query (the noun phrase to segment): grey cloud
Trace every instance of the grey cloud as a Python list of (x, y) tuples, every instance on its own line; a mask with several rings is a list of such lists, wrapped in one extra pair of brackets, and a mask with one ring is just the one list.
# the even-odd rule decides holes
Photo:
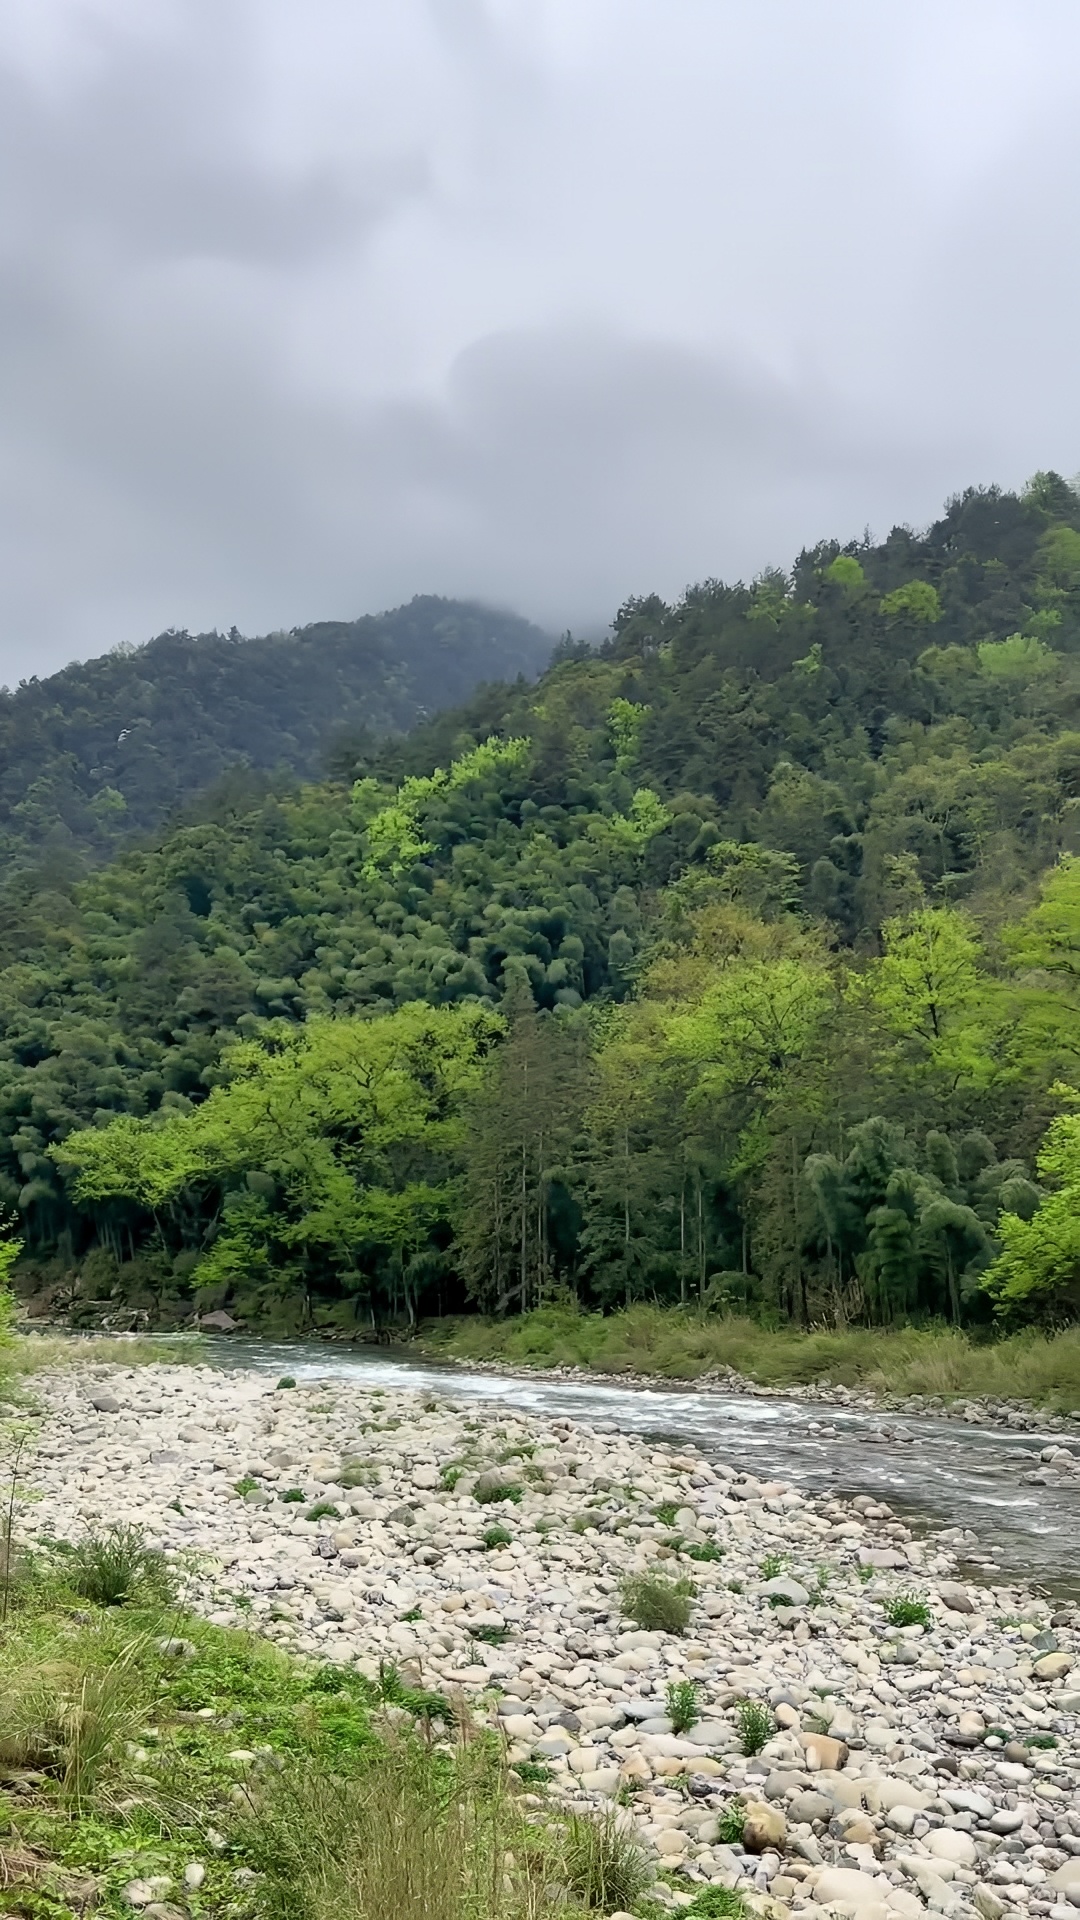
[[(844, 0), (820, 0), (815, 23), (789, 1), (611, 5), (608, 0), (318, 0), (295, 27), (289, 8), (238, 0), (177, 0), (138, 35), (108, 0), (95, 0), (95, 58), (61, 82), (0, 40), (0, 677), (8, 679), (175, 624), (260, 629), (379, 607), (421, 591), (477, 593), (559, 626), (603, 623), (627, 595), (786, 562), (803, 542), (930, 518), (950, 490), (978, 477), (1017, 483), (1036, 465), (1080, 466), (1080, 378), (1072, 370), (1078, 283), (1069, 243), (1080, 143), (1066, 53), (1080, 50), (1080, 25), (1058, 0), (998, 1), (1004, 50), (1024, 22), (1023, 116), (1004, 134), (979, 100), (933, 167), (909, 157), (943, 92), (906, 107), (903, 85), (874, 121), (864, 82), (886, 83), (895, 32)], [(912, 71), (941, 11), (915, 6), (907, 22)], [(1008, 62), (990, 46), (995, 114), (1009, 98)], [(82, 16), (74, 0), (53, 0), (72, 35)], [(963, 88), (963, 63), (950, 54), (948, 89)], [(785, 29), (773, 87), (770, 36)], [(1056, 110), (1039, 121), (1039, 87)]]

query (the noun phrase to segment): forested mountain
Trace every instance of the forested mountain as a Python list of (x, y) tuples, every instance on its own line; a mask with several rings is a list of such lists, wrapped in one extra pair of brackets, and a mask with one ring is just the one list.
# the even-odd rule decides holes
[(1064, 1318), (1080, 1310), (1080, 1121), (1069, 1107), (1080, 1039), (1080, 502), (1063, 480), (1041, 474), (1022, 495), (971, 489), (922, 536), (898, 528), (883, 543), (826, 544), (748, 586), (705, 582), (676, 603), (630, 602), (599, 650), (566, 643), (538, 685), (488, 686), (459, 710), (336, 764), (333, 779), (245, 804), (229, 799), (75, 885), (27, 892), (2, 932), (0, 1099), (4, 1204), (19, 1211), (37, 1272), (68, 1277), (82, 1300), (115, 1295), (178, 1315), (212, 1301), (283, 1322), (477, 1304), (514, 1310), (565, 1286), (593, 1302), (691, 1298), (806, 1319)]
[(527, 620), (478, 605), (426, 596), (393, 611), (348, 622), (327, 622), (259, 638), (167, 632), (139, 648), (121, 649), (0, 693), (0, 866), (45, 860), (57, 872), (88, 856), (96, 861), (156, 829), (178, 808), (232, 770), (286, 771), (307, 779), (322, 773), (337, 741), (402, 732), (428, 714), (466, 699), (481, 682), (538, 674), (550, 655), (551, 641)]

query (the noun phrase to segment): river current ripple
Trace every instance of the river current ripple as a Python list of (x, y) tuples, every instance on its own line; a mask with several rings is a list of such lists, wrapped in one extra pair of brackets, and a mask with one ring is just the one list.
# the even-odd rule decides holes
[(766, 1477), (783, 1478), (816, 1494), (875, 1495), (919, 1527), (952, 1526), (974, 1530), (982, 1549), (970, 1549), (972, 1571), (990, 1578), (990, 1549), (1001, 1575), (1041, 1586), (1051, 1593), (1080, 1596), (1080, 1474), (1069, 1488), (1025, 1485), (1020, 1477), (1038, 1463), (1030, 1456), (1051, 1441), (1080, 1448), (1077, 1433), (1052, 1427), (1023, 1434), (920, 1414), (873, 1413), (770, 1395), (757, 1396), (681, 1388), (641, 1388), (479, 1372), (382, 1349), (232, 1336), (209, 1338), (203, 1349), (213, 1364), (305, 1380), (334, 1379), (390, 1388), (426, 1390), (447, 1398), (504, 1405), (537, 1416), (565, 1416), (591, 1425), (670, 1441), (695, 1443), (705, 1455)]

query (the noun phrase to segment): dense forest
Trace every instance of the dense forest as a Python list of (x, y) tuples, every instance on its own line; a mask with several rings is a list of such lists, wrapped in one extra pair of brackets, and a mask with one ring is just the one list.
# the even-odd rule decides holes
[(126, 648), (0, 692), (0, 867), (69, 875), (158, 830), (169, 817), (222, 777), (232, 774), (234, 791), (250, 800), (269, 783), (243, 779), (244, 772), (314, 777), (358, 739), (403, 732), (426, 715), (464, 700), (485, 680), (536, 676), (550, 657), (551, 640), (524, 619), (478, 605), (426, 596), (388, 613), (347, 622), (325, 622), (260, 638), (168, 632), (138, 648)]
[(505, 1314), (566, 1292), (589, 1304), (679, 1300), (797, 1322), (1060, 1322), (1080, 1314), (1080, 976), (1080, 497), (1045, 473), (1020, 494), (970, 489), (927, 532), (817, 548), (748, 585), (698, 584), (677, 603), (630, 601), (597, 650), (566, 640), (538, 684), (492, 685), (404, 736), (339, 744), (328, 779), (239, 798), (221, 790), (165, 835), (79, 880), (29, 888), (7, 913), (0, 956), (0, 1203), (21, 1215), (26, 1285), (51, 1286), (85, 1317), (124, 1300), (169, 1320), (216, 1304), (280, 1326), (404, 1317), (474, 1305)]

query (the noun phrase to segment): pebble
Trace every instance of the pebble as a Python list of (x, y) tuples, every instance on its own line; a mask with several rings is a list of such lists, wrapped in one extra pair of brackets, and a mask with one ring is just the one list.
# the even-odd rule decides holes
[[(916, 1920), (926, 1910), (956, 1920), (1080, 1920), (1080, 1691), (1067, 1685), (1080, 1645), (1077, 1613), (1015, 1586), (979, 1587), (957, 1578), (979, 1546), (965, 1529), (919, 1538), (879, 1500), (814, 1497), (723, 1457), (487, 1402), (439, 1403), (438, 1396), (330, 1379), (278, 1394), (263, 1376), (193, 1365), (114, 1370), (91, 1393), (73, 1368), (34, 1382), (43, 1413), (22, 1527), (30, 1541), (123, 1522), (178, 1559), (190, 1609), (222, 1624), (251, 1626), (293, 1656), (378, 1671), (379, 1660), (407, 1661), (425, 1686), (465, 1693), (476, 1721), (500, 1728), (512, 1760), (543, 1762), (553, 1802), (616, 1812), (670, 1877), (655, 1882), (655, 1898), (674, 1914), (703, 1882), (736, 1888), (761, 1920), (824, 1920), (829, 1910), (864, 1920)], [(687, 1635), (637, 1627), (621, 1615), (620, 1583), (637, 1572), (692, 1578), (696, 1588)], [(738, 1710), (747, 1698), (767, 1708), (773, 1727), (758, 1754), (742, 1754)], [(170, 1920), (168, 1880), (129, 1881), (127, 1906)], [(928, 1600), (930, 1626), (890, 1627), (885, 1601), (913, 1589)], [(689, 1729), (673, 1714), (668, 1685), (691, 1680), (697, 1720)], [(671, 1535), (720, 1551), (699, 1561), (672, 1552)], [(305, 1519), (316, 1499), (332, 1504), (340, 1518)], [(183, 1887), (196, 1894), (206, 1870), (192, 1860)], [(254, 1763), (248, 1748), (231, 1755), (239, 1780)], [(486, 1549), (485, 1534), (497, 1523), (511, 1541)], [(741, 1811), (741, 1843), (718, 1839)], [(174, 1640), (169, 1656), (187, 1658), (191, 1643)], [(1074, 1472), (1054, 1456), (1045, 1470)]]

